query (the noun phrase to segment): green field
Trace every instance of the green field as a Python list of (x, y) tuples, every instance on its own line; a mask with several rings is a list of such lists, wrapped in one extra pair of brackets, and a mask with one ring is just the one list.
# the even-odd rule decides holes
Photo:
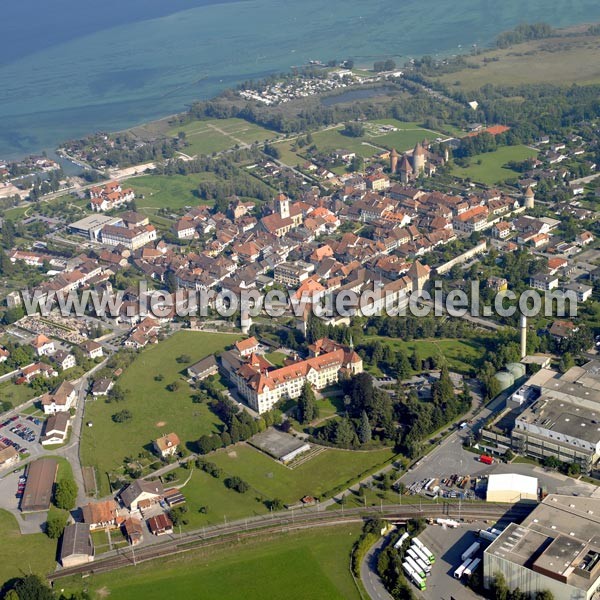
[[(342, 149), (351, 151), (364, 158), (370, 158), (387, 149), (396, 148), (400, 153), (413, 148), (418, 143), (425, 139), (432, 140), (438, 137), (447, 137), (439, 132), (423, 128), (421, 124), (413, 122), (405, 122), (392, 119), (383, 119), (365, 123), (365, 135), (357, 138), (342, 135), (343, 125), (312, 133), (313, 141), (320, 152), (331, 152)], [(277, 146), (281, 153), (281, 161), (291, 166), (301, 165), (307, 160), (301, 156), (305, 149), (300, 149), (296, 152), (292, 151), (293, 141), (280, 141)], [(393, 125), (398, 130), (387, 133), (379, 130), (382, 125)], [(336, 172), (343, 173), (345, 168), (332, 169)]]
[(174, 598), (201, 598), (205, 600), (279, 600), (356, 600), (360, 598), (349, 570), (349, 556), (353, 543), (359, 534), (359, 525), (345, 525), (334, 528), (321, 528), (317, 530), (282, 534), (267, 539), (263, 538), (188, 553), (175, 557), (151, 562), (101, 575), (94, 575), (84, 580), (61, 581), (60, 586), (70, 592), (86, 588), (94, 600), (109, 597), (113, 600), (140, 598), (147, 600), (161, 600), (166, 596)]
[(517, 86), (521, 84), (534, 84), (547, 83), (559, 85), (600, 83), (600, 36), (586, 36), (556, 38), (533, 41), (467, 58), (467, 63), (480, 67), (476, 68), (470, 67), (460, 71), (441, 76), (439, 80), (449, 86), (455, 86), (458, 81), (460, 87), (467, 90), (473, 90), (487, 84), (502, 86)]
[(278, 135), (272, 131), (238, 118), (222, 119), (217, 119), (201, 121), (195, 121), (171, 129), (167, 134), (174, 137), (181, 131), (185, 132), (187, 145), (183, 152), (188, 155), (212, 154), (214, 152), (219, 152), (244, 144), (251, 144), (255, 142), (263, 142), (274, 138)]
[(194, 174), (169, 176), (165, 175), (146, 175), (128, 180), (127, 186), (132, 188), (136, 194), (136, 205), (139, 211), (146, 209), (151, 212), (160, 208), (178, 209), (188, 206), (195, 206), (204, 203), (196, 193), (199, 183), (216, 180), (212, 174), (203, 172)]
[(43, 533), (21, 535), (18, 525), (13, 515), (4, 510), (0, 510), (0, 535), (2, 539), (0, 546), (0, 584), (14, 577), (18, 577), (31, 572), (44, 576), (55, 567), (56, 541), (50, 539)]
[[(496, 151), (470, 157), (469, 158), (470, 165), (465, 168), (455, 165), (452, 169), (452, 175), (488, 185), (494, 185), (507, 179), (514, 178), (518, 175), (518, 173), (503, 166), (510, 161), (523, 161), (536, 155), (536, 151), (524, 145), (518, 145), (516, 146), (504, 146), (497, 149)], [(481, 160), (481, 164), (477, 163)]]
[(223, 450), (209, 456), (209, 460), (217, 464), (229, 475), (237, 475), (247, 482), (253, 490), (245, 495), (257, 495), (264, 499), (280, 498), (284, 503), (295, 503), (306, 495), (319, 497), (340, 486), (350, 485), (358, 476), (373, 470), (395, 455), (388, 449), (369, 451), (352, 451), (328, 449), (292, 470), (248, 445), (242, 444), (228, 450)]
[[(106, 473), (119, 469), (127, 456), (137, 457), (144, 448), (150, 449), (152, 440), (164, 433), (176, 432), (184, 444), (195, 440), (203, 434), (215, 432), (220, 421), (205, 405), (192, 403), (190, 388), (183, 373), (189, 365), (176, 362), (177, 357), (186, 354), (195, 362), (232, 344), (239, 338), (233, 335), (182, 331), (162, 342), (141, 352), (119, 380), (120, 387), (126, 391), (126, 399), (119, 403), (107, 403), (102, 399), (87, 402), (85, 420), (93, 422), (93, 427), (84, 427), (81, 448), (83, 465), (96, 466), (101, 495), (109, 493)], [(134, 416), (128, 423), (113, 423), (111, 415), (127, 408)], [(175, 381), (179, 383), (178, 391), (170, 392), (165, 387)], [(163, 381), (157, 381), (153, 378), (160, 373), (163, 377)]]
[[(366, 336), (364, 342), (372, 342), (377, 340), (384, 344), (390, 345), (395, 350), (403, 350), (410, 356), (416, 350), (418, 357), (424, 359), (434, 356), (443, 357), (447, 360), (450, 370), (469, 375), (473, 370), (472, 361), (476, 361), (481, 358), (484, 352), (481, 341), (468, 339), (463, 340), (449, 339), (439, 339), (415, 340), (408, 342), (398, 339), (379, 336)], [(369, 369), (374, 375), (382, 375), (381, 371), (376, 368)]]
[(16, 385), (10, 381), (0, 384), (0, 398), (4, 401), (10, 402), (14, 407), (22, 404), (33, 398), (35, 396), (35, 392), (27, 385)]

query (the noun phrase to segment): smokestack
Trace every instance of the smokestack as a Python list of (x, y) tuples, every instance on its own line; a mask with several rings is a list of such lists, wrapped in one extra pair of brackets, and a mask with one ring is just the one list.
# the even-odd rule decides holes
[(520, 325), (521, 335), (521, 359), (525, 358), (527, 354), (527, 319), (525, 315), (521, 315)]

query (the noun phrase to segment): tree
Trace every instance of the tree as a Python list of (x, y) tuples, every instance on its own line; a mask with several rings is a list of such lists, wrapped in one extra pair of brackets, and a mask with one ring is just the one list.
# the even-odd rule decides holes
[(172, 382), (166, 386), (166, 389), (171, 392), (174, 392), (178, 390), (179, 388), (179, 383), (176, 381), (174, 381)]
[(188, 511), (187, 506), (174, 506), (169, 512), (169, 514), (174, 526), (178, 527), (183, 525), (187, 525), (189, 521), (185, 516)]
[(556, 457), (552, 456), (548, 456), (544, 458), (543, 463), (545, 467), (553, 469), (557, 469), (560, 465), (560, 462)]
[(581, 466), (577, 463), (570, 463), (568, 467), (567, 472), (569, 476), (575, 477), (580, 475), (581, 473)]
[(125, 409), (123, 410), (118, 412), (112, 415), (112, 418), (113, 422), (118, 423), (125, 423), (131, 420), (133, 416), (131, 412), (129, 410)]
[(68, 517), (68, 513), (62, 511), (58, 512), (52, 512), (50, 513), (46, 523), (46, 533), (50, 539), (58, 539), (62, 534), (67, 523)]
[(3, 221), (2, 230), (2, 244), (4, 248), (8, 249), (12, 248), (15, 242), (15, 228), (14, 223), (11, 219), (7, 219)]
[(371, 427), (367, 413), (363, 410), (361, 417), (361, 421), (358, 430), (358, 437), (361, 444), (365, 444), (371, 441), (372, 434)]
[(350, 122), (345, 124), (344, 129), (340, 132), (345, 136), (357, 138), (365, 135), (365, 128), (362, 123), (354, 122)]
[(278, 498), (273, 498), (275, 499), (268, 500), (266, 503), (267, 508), (268, 508), (273, 511), (279, 511), (283, 509), (284, 505), (282, 500)]
[(242, 494), (247, 492), (251, 487), (243, 480), (237, 476), (233, 476), (228, 478), (224, 482), (226, 487), (234, 490)]
[(574, 366), (575, 366), (575, 362), (572, 356), (569, 352), (565, 352), (562, 356), (559, 365), (559, 369), (561, 373), (564, 373)]
[(75, 508), (78, 490), (75, 481), (71, 478), (65, 478), (58, 481), (56, 488), (54, 497), (56, 506), (61, 509), (68, 510)]
[(344, 447), (352, 446), (356, 436), (354, 428), (351, 422), (347, 417), (343, 417), (337, 422), (334, 434), (334, 443), (339, 446)]
[(315, 395), (309, 382), (307, 380), (303, 386), (298, 402), (297, 409), (299, 422), (303, 424), (311, 422), (318, 417), (318, 408), (316, 404), (316, 400)]
[[(17, 600), (51, 600), (55, 597), (52, 590), (39, 576), (31, 574), (33, 575), (27, 575), (19, 580), (16, 584), (14, 590), (16, 594)], [(8, 594), (5, 598), (9, 598)]]
[(507, 584), (503, 574), (499, 572), (495, 573), (491, 583), (490, 589), (490, 593), (492, 600), (507, 600), (509, 592)]

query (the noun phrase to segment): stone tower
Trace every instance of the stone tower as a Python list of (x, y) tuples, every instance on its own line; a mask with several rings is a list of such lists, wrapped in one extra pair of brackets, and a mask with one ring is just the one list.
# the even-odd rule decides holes
[(535, 195), (531, 187), (528, 187), (524, 195), (524, 204), (525, 208), (529, 209), (533, 209), (535, 204)]
[(403, 156), (402, 160), (400, 163), (399, 170), (400, 176), (402, 183), (408, 183), (413, 177), (413, 169), (409, 161), (406, 156)]
[(390, 154), (390, 169), (392, 174), (396, 173), (398, 165), (398, 161), (399, 157), (397, 150), (393, 148)]
[(416, 176), (420, 175), (425, 170), (426, 162), (426, 155), (424, 147), (421, 143), (417, 143), (414, 149), (412, 159), (413, 157), (413, 169)]

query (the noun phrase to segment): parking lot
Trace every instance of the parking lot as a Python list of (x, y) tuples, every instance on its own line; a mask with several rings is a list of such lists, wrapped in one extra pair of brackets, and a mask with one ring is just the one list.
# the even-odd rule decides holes
[(0, 441), (7, 446), (12, 445), (22, 456), (26, 454), (32, 455), (39, 454), (41, 451), (39, 440), (43, 423), (43, 418), (28, 415), (16, 415), (0, 422)]
[[(458, 580), (454, 578), (454, 571), (462, 563), (461, 555), (474, 541), (481, 541), (477, 535), (478, 529), (487, 529), (492, 523), (478, 522), (463, 524), (455, 529), (434, 525), (428, 526), (424, 532), (420, 534), (419, 538), (436, 557), (436, 561), (427, 580), (427, 590), (419, 593), (425, 598), (435, 600), (455, 598), (462, 600), (475, 600), (479, 598), (466, 584), (465, 580)], [(483, 542), (480, 551), (472, 557), (482, 557), (482, 551), (487, 543)]]

